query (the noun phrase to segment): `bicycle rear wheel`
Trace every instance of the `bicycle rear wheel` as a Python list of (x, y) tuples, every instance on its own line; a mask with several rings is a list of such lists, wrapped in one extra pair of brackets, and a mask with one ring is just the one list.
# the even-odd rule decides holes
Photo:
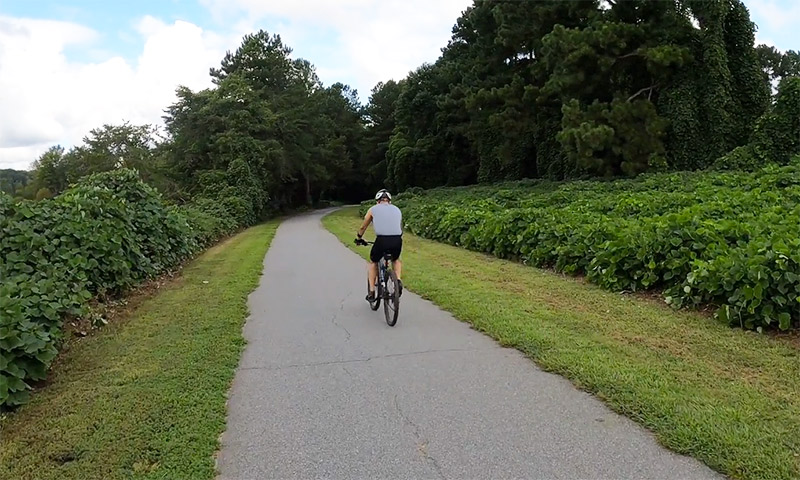
[[(370, 305), (371, 310), (377, 311), (380, 306), (382, 293), (380, 289), (380, 283), (379, 280), (375, 286), (375, 301), (371, 302)], [(367, 280), (368, 287), (367, 292), (369, 295), (369, 280)]]
[(384, 295), (384, 311), (386, 319), (388, 325), (394, 327), (397, 321), (399, 313), (399, 284), (395, 272), (387, 270), (386, 291)]

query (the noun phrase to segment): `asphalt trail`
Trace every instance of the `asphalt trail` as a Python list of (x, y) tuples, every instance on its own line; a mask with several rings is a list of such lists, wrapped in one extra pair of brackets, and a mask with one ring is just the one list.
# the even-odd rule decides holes
[(543, 372), (515, 350), (507, 349), (407, 290), (402, 297), (399, 321), (394, 329), (385, 324), (382, 308), (373, 313), (365, 301), (365, 263), (320, 225), (321, 211), (289, 219), (281, 225), (264, 260), (264, 276), (249, 300), (251, 314), (244, 331), (248, 343), (230, 393), (228, 423), (218, 461), (221, 479), (523, 479), (693, 479), (722, 478), (697, 461), (671, 453), (658, 445), (649, 433), (558, 376)]

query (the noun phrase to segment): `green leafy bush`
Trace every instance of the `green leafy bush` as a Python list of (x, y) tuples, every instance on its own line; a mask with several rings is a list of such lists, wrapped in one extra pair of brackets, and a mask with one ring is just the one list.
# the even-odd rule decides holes
[(166, 206), (156, 191), (138, 179), (138, 173), (128, 169), (92, 175), (57, 197), (38, 201), (17, 201), (0, 192), (0, 406), (15, 406), (27, 402), (31, 383), (45, 379), (48, 367), (56, 355), (64, 319), (85, 314), (91, 298), (118, 295), (133, 286), (177, 266), (190, 256), (240, 227), (235, 213), (241, 206), (239, 201), (221, 202), (205, 199), (183, 206)]
[[(581, 274), (605, 288), (618, 291), (663, 290), (667, 302), (677, 307), (717, 306), (720, 319), (745, 328), (793, 328), (800, 322), (800, 230), (800, 157), (788, 166), (768, 166), (752, 173), (725, 172), (650, 174), (631, 180), (512, 184), (468, 188), (436, 189), (411, 195), (398, 195), (395, 203), (403, 209), (406, 230), (420, 236), (570, 274)], [(372, 202), (363, 203), (362, 214)]]

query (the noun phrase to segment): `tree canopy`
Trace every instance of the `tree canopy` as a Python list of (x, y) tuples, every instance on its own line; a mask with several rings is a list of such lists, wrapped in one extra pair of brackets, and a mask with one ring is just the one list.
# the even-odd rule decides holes
[(18, 195), (23, 196), (23, 193), (27, 186), (31, 181), (32, 174), (30, 172), (11, 169), (0, 169), (0, 192), (3, 192), (9, 195)]
[(669, 2), (648, 0), (517, 2), (497, 0), (478, 0), (460, 16), (438, 62), (421, 66), (404, 81), (396, 109), (396, 124), (389, 141), (387, 180), (393, 187), (455, 185), (474, 180), (491, 181), (535, 177), (562, 179), (587, 175), (620, 176), (661, 169), (694, 169), (706, 167), (731, 150), (748, 142), (756, 121), (770, 109), (770, 79), (793, 74), (792, 52), (785, 54), (753, 45), (755, 27), (744, 4), (738, 0), (678, 0)]
[(755, 43), (755, 27), (742, 0), (555, 0), (540, 2), (476, 0), (455, 20), (451, 36), (437, 61), (421, 65), (402, 79), (389, 79), (374, 86), (366, 106), (360, 104), (358, 93), (345, 84), (322, 85), (311, 62), (295, 56), (279, 35), (262, 30), (245, 36), (237, 50), (226, 53), (218, 68), (210, 69), (214, 87), (198, 91), (179, 86), (176, 101), (165, 108), (163, 133), (148, 125), (105, 125), (90, 132), (82, 144), (67, 151), (56, 145), (38, 159), (27, 196), (58, 194), (82, 176), (129, 166), (174, 202), (184, 202), (199, 195), (221, 202), (235, 191), (244, 215), (259, 219), (275, 211), (332, 200), (357, 201), (384, 187), (398, 190), (532, 178), (566, 179), (593, 176), (618, 177), (662, 170), (684, 170), (783, 161), (797, 151), (796, 141), (774, 141), (768, 149), (763, 132), (795, 123), (794, 84), (787, 81), (800, 75), (800, 55)]

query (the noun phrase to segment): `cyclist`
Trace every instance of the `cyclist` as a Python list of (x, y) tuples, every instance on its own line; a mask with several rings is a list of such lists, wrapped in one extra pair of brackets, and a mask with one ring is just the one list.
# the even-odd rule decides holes
[(401, 270), (402, 264), (399, 258), (402, 250), (402, 214), (399, 208), (391, 204), (391, 195), (385, 188), (375, 194), (376, 204), (369, 209), (360, 228), (357, 233), (357, 241), (363, 241), (362, 237), (371, 222), (376, 235), (376, 239), (371, 250), (368, 265), (368, 284), (369, 292), (366, 298), (370, 303), (375, 301), (375, 285), (378, 273), (378, 262), (382, 259), (384, 252), (390, 252), (392, 259), (392, 266), (398, 280), (398, 295), (402, 294)]

